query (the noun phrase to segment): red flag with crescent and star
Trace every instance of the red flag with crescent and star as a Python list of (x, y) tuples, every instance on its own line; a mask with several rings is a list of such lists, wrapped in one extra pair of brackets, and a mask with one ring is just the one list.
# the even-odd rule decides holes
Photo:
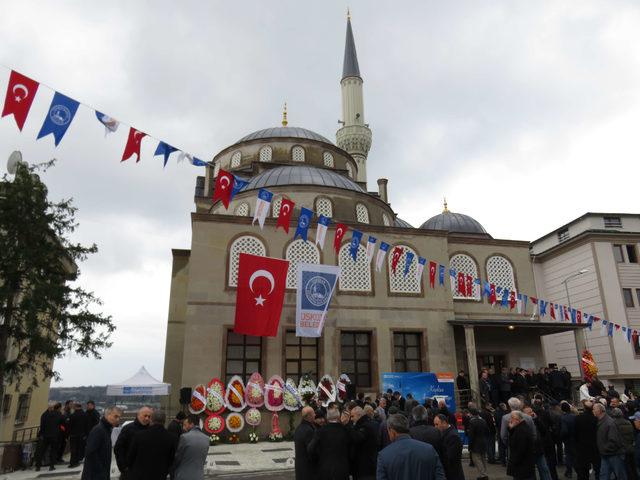
[(218, 200), (221, 200), (225, 208), (227, 210), (232, 196), (235, 177), (232, 174), (224, 170), (220, 169), (217, 176), (212, 199), (214, 203)]
[(39, 83), (15, 71), (11, 71), (9, 82), (6, 94), (2, 117), (13, 114), (17, 125), (20, 131), (22, 130), (27, 116), (39, 86)]
[(336, 227), (334, 239), (334, 249), (337, 255), (339, 252), (342, 240), (348, 229), (348, 226), (347, 226), (343, 224), (337, 224)]
[(396, 272), (397, 266), (402, 255), (404, 251), (403, 247), (398, 246), (394, 247), (394, 248), (392, 252), (391, 267), (393, 273), (395, 276)]
[(282, 200), (278, 218), (276, 226), (276, 230), (281, 225), (287, 234), (289, 231), (290, 221), (293, 211), (295, 204), (291, 199), (283, 198)]
[(429, 284), (432, 289), (434, 288), (437, 265), (435, 262), (431, 261), (429, 263)]
[(277, 333), (283, 305), (289, 261), (285, 260), (240, 253), (239, 258), (237, 293), (234, 330), (235, 333), (256, 336), (266, 336), (275, 337)]
[(466, 289), (465, 276), (464, 272), (458, 272), (457, 279), (457, 284), (458, 294), (464, 296), (466, 296)]
[(131, 127), (121, 161), (127, 161), (131, 156), (135, 155), (137, 156), (136, 163), (140, 162), (140, 154), (141, 142), (142, 138), (146, 136), (146, 134)]
[(471, 297), (473, 296), (473, 277), (470, 275), (466, 275), (465, 278), (466, 296)]
[(497, 299), (496, 296), (496, 289), (495, 284), (490, 284), (490, 291), (489, 298), (489, 302), (491, 305), (495, 305)]
[(510, 291), (509, 298), (509, 306), (511, 310), (514, 308), (515, 308), (517, 302), (516, 299), (516, 292), (514, 291)]

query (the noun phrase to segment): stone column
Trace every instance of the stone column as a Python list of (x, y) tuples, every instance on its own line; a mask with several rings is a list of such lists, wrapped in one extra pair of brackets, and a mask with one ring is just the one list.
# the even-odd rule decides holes
[(468, 372), (470, 385), (472, 392), (472, 397), (475, 401), (480, 398), (479, 385), (479, 376), (477, 366), (476, 352), (474, 328), (472, 325), (464, 325), (466, 349), (468, 362)]

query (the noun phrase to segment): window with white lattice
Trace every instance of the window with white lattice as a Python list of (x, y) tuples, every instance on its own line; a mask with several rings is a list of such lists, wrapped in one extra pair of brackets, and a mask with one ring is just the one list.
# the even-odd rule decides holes
[(316, 212), (318, 215), (323, 215), (329, 218), (333, 216), (332, 211), (332, 205), (331, 201), (327, 198), (323, 197), (316, 198), (315, 207)]
[(303, 147), (299, 146), (294, 146), (292, 150), (292, 160), (298, 162), (304, 162), (305, 160), (305, 152)]
[(236, 239), (231, 245), (229, 251), (229, 273), (228, 286), (237, 287), (239, 254), (241, 253), (247, 253), (255, 255), (264, 256), (266, 255), (266, 248), (260, 239), (253, 236), (243, 236)]
[(248, 216), (249, 214), (249, 204), (245, 202), (242, 203), (236, 207), (235, 211), (235, 215), (238, 216)]
[(220, 165), (219, 161), (216, 161), (214, 165), (214, 173), (213, 175), (215, 179), (218, 175), (220, 169)]
[(289, 244), (286, 250), (285, 257), (290, 262), (287, 274), (286, 285), (287, 288), (297, 288), (297, 269), (299, 263), (320, 264), (320, 254), (319, 250), (314, 243), (300, 239), (298, 239)]
[(356, 262), (354, 262), (350, 252), (350, 244), (346, 243), (339, 251), (339, 265), (341, 268), (341, 272), (339, 280), (339, 291), (370, 292), (372, 288), (371, 268), (366, 256), (366, 248), (362, 245), (359, 246)]
[[(389, 288), (391, 293), (421, 293), (421, 279), (416, 279), (418, 257), (413, 249), (400, 245), (403, 249), (403, 253), (397, 265), (395, 275), (392, 271), (392, 255), (387, 255), (388, 259)], [(414, 257), (409, 267), (409, 271), (405, 277), (404, 273), (406, 265), (407, 252), (413, 253)], [(390, 248), (390, 252), (393, 251), (395, 247)]]
[(333, 155), (330, 152), (326, 151), (324, 152), (323, 153), (323, 158), (324, 166), (332, 168), (334, 167), (334, 159)]
[(260, 162), (271, 162), (272, 158), (272, 148), (269, 146), (265, 146), (260, 149), (259, 156)]
[(356, 204), (356, 220), (361, 223), (369, 224), (370, 222), (369, 217), (369, 213), (367, 207), (363, 204), (360, 203)]
[(242, 157), (240, 151), (235, 151), (231, 157), (230, 167), (232, 168), (236, 168), (240, 166)]
[(391, 225), (390, 219), (388, 215), (385, 213), (382, 214), (383, 225), (388, 227), (389, 226)]
[(512, 291), (516, 290), (514, 271), (512, 265), (505, 257), (499, 255), (495, 255), (488, 258), (486, 266), (487, 276), (487, 281), (495, 285)]
[[(470, 275), (474, 279), (479, 278), (477, 265), (471, 257), (465, 254), (457, 254), (450, 258), (450, 267), (456, 271), (456, 276), (458, 272), (462, 272), (466, 275)], [(480, 286), (474, 283), (472, 291), (473, 293), (472, 297), (465, 296), (457, 292), (457, 290), (452, 293), (454, 299), (470, 299), (480, 300)]]
[(347, 162), (346, 165), (347, 175), (348, 173), (349, 178), (354, 178), (353, 169), (353, 168), (351, 164)]
[(272, 217), (274, 218), (278, 218), (279, 216), (282, 200), (282, 196), (281, 198), (280, 196), (272, 200)]

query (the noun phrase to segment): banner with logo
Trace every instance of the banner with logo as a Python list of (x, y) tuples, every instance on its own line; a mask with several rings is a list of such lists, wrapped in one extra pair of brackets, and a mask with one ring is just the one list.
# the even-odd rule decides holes
[(296, 315), (296, 337), (320, 337), (330, 302), (341, 270), (339, 266), (308, 264), (298, 264), (298, 281)]
[(382, 392), (392, 388), (393, 392), (398, 391), (405, 397), (409, 392), (422, 405), (427, 398), (438, 400), (436, 401), (444, 400), (450, 412), (455, 413), (456, 409), (454, 391), (454, 379), (452, 373), (410, 372), (405, 372), (399, 373), (382, 373)]

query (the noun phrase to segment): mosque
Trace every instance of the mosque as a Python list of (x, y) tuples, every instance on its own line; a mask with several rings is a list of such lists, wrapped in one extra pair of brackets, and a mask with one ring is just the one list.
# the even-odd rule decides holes
[[(391, 274), (390, 255), (380, 273), (367, 261), (363, 244), (355, 263), (349, 253), (349, 237), (336, 255), (331, 246), (336, 223), (329, 227), (325, 249), (274, 229), (283, 197), (291, 198), (296, 204), (291, 227), (302, 206), (379, 238), (393, 246), (399, 245), (411, 252), (502, 287), (537, 295), (528, 242), (493, 238), (477, 220), (446, 208), (414, 229), (390, 207), (386, 178), (377, 179), (377, 191), (367, 191), (367, 157), (374, 137), (365, 119), (363, 87), (351, 22), (348, 18), (341, 85), (342, 115), (335, 142), (306, 128), (288, 126), (285, 110), (282, 125), (249, 133), (215, 155), (204, 177), (198, 177), (195, 192), (195, 212), (191, 213), (192, 232), (191, 249), (174, 249), (163, 380), (174, 386), (170, 405), (178, 405), (179, 389), (206, 382), (215, 376), (227, 381), (235, 374), (246, 378), (256, 370), (266, 378), (276, 374), (296, 380), (309, 371), (316, 382), (325, 373), (335, 378), (347, 372), (358, 391), (380, 392), (382, 372), (448, 372), (467, 371), (476, 390), (479, 367), (523, 366), (532, 369), (546, 364), (540, 336), (577, 328), (569, 323), (553, 323), (488, 305), (475, 285), (472, 296), (461, 297), (450, 290), (448, 279), (444, 287), (430, 288), (425, 274), (417, 281), (415, 260), (406, 276)], [(286, 259), (290, 262), (284, 306), (277, 337), (247, 337), (233, 332), (239, 254), (243, 252)], [(296, 267), (299, 262), (338, 265), (342, 268), (321, 339), (295, 337)], [(228, 209), (212, 201), (213, 187), (220, 167), (248, 180), (248, 185), (234, 197)], [(257, 193), (263, 187), (275, 194), (264, 229), (252, 225)], [(397, 268), (404, 269), (404, 256)]]

